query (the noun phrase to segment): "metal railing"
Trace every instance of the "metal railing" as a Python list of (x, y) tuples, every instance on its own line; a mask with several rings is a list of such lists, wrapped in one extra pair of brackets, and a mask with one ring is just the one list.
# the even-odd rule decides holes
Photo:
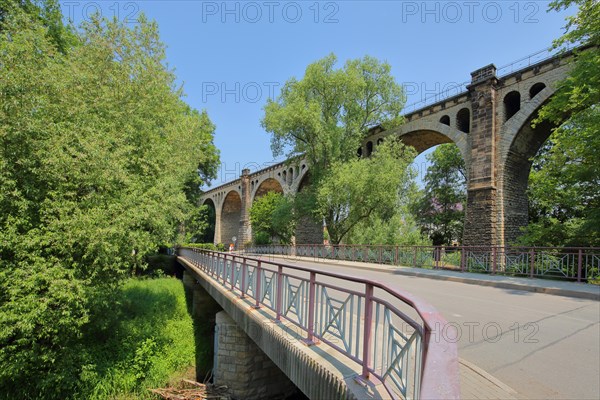
[(511, 74), (528, 68), (556, 57), (575, 48), (578, 46), (568, 43), (558, 48), (550, 47), (536, 52), (505, 65), (498, 68), (495, 75), (499, 78), (504, 77)]
[(273, 245), (269, 246), (256, 246), (245, 250), (250, 253), (308, 257), (346, 261), (368, 262), (429, 269), (449, 269), (458, 271), (527, 277), (558, 279), (582, 282), (596, 281), (600, 279), (600, 248), (562, 248), (540, 247), (531, 248), (521, 247), (479, 247), (457, 246), (396, 246), (374, 245), (300, 245), (292, 246)]
[[(558, 48), (551, 47), (536, 52), (500, 67), (496, 71), (496, 77), (501, 78), (516, 72), (527, 69), (535, 65), (556, 57), (577, 47), (576, 45), (568, 44)], [(450, 98), (462, 95), (468, 93), (467, 86), (472, 83), (470, 80), (452, 86), (440, 92), (413, 103), (406, 105), (403, 110), (403, 115), (408, 115), (426, 108), (432, 105)]]
[(376, 379), (382, 383), (391, 397), (406, 399), (433, 398), (456, 399), (460, 397), (457, 346), (436, 333), (441, 329), (453, 329), (432, 306), (392, 285), (359, 277), (237, 255), (190, 248), (180, 248), (178, 255), (198, 268), (219, 284), (231, 290), (257, 308), (265, 308), (271, 310), (276, 321), (287, 321), (301, 329), (308, 344), (325, 343), (359, 365), (361, 370), (361, 379)]
[(404, 107), (402, 111), (405, 116), (426, 108), (432, 105), (445, 100), (462, 95), (466, 94), (468, 92), (466, 88), (471, 82), (471, 80), (460, 83), (454, 84), (440, 92), (433, 95), (427, 97), (419, 101), (409, 104)]

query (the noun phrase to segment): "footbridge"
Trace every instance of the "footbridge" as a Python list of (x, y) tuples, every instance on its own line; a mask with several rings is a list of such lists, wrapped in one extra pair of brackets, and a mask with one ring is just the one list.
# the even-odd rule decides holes
[[(457, 346), (443, 339), (452, 335), (439, 335), (440, 329), (453, 329), (434, 308), (416, 297), (393, 285), (348, 274), (292, 265), (275, 261), (190, 248), (180, 248), (177, 261), (185, 268), (184, 282), (192, 293), (196, 318), (216, 319), (214, 358), (214, 383), (228, 385), (234, 398), (254, 399), (281, 398), (297, 388), (310, 398), (345, 399), (457, 399), (460, 395)], [(224, 310), (212, 316), (219, 309)]]
[[(467, 165), (467, 196), (465, 229), (463, 243), (468, 246), (504, 246), (513, 243), (528, 221), (528, 205), (526, 192), (532, 159), (552, 132), (551, 124), (543, 123), (531, 126), (540, 108), (550, 100), (556, 91), (556, 83), (567, 76), (574, 55), (573, 51), (564, 51), (557, 54), (544, 50), (499, 68), (492, 64), (471, 72), (471, 79), (451, 90), (407, 107), (404, 125), (389, 131), (374, 126), (357, 151), (358, 156), (369, 156), (385, 138), (394, 137), (415, 148), (420, 153), (441, 143), (456, 143)], [(252, 240), (249, 210), (254, 200), (271, 191), (287, 194), (301, 191), (308, 183), (309, 166), (305, 160), (294, 159), (253, 172), (244, 169), (240, 178), (204, 192), (202, 203), (211, 206), (216, 211), (214, 243), (230, 243), (232, 237), (236, 236), (238, 245)], [(295, 244), (309, 244), (322, 243), (323, 227), (317, 222), (306, 220), (299, 224)]]

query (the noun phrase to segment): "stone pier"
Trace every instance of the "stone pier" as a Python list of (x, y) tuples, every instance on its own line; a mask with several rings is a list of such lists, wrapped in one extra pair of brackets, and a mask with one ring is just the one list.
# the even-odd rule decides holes
[(226, 385), (234, 399), (254, 400), (271, 399), (275, 398), (279, 399), (287, 397), (297, 389), (289, 379), (245, 333), (226, 312), (222, 311), (216, 314), (215, 341), (214, 378), (215, 385)]
[(183, 282), (185, 290), (188, 310), (193, 320), (196, 350), (196, 380), (202, 382), (209, 373), (213, 367), (214, 353), (213, 345), (214, 341), (215, 318), (217, 313), (222, 309), (214, 299), (196, 280), (187, 270), (183, 275)]

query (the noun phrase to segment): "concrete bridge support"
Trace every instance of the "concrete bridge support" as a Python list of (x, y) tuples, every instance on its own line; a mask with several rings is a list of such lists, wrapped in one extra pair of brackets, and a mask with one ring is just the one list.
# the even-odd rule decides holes
[(234, 399), (255, 400), (278, 398), (285, 398), (297, 390), (295, 386), (289, 379), (246, 334), (224, 310), (216, 314), (215, 340), (214, 383), (218, 385), (226, 385)]

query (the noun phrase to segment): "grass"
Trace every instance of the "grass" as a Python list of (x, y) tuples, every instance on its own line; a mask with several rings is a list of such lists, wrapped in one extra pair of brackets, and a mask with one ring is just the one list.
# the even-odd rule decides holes
[(83, 348), (86, 354), (86, 362), (80, 375), (81, 389), (73, 398), (101, 399), (147, 399), (156, 398), (147, 389), (162, 387), (183, 377), (195, 379), (195, 359), (196, 347), (193, 321), (188, 313), (182, 281), (172, 278), (145, 279), (135, 278), (130, 280), (123, 286), (115, 300), (116, 305), (104, 327), (86, 335)]

